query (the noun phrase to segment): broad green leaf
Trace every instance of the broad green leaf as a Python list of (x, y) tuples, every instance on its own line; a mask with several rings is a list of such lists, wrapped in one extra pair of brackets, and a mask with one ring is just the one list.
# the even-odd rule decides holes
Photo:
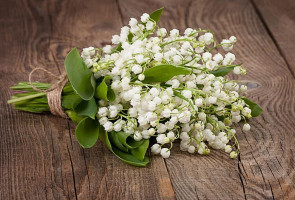
[(228, 74), (230, 72), (236, 67), (232, 66), (229, 66), (231, 67), (226, 67), (220, 68), (216, 70), (212, 71), (209, 72), (217, 77), (220, 76), (224, 76)]
[(89, 101), (83, 100), (77, 104), (74, 108), (74, 110), (78, 115), (82, 116), (86, 116), (91, 118), (94, 119), (97, 112), (98, 107), (97, 106), (94, 98), (91, 98)]
[(112, 151), (112, 146), (109, 139), (108, 134), (104, 129), (103, 126), (100, 125), (99, 128), (99, 133), (100, 131), (99, 138), (100, 140), (105, 144), (108, 149)]
[(77, 113), (72, 110), (66, 110), (66, 112), (68, 116), (73, 122), (77, 124), (82, 120), (86, 117), (85, 116), (81, 116), (77, 115)]
[(80, 121), (75, 130), (76, 137), (80, 145), (84, 148), (89, 148), (93, 146), (96, 142), (99, 136), (99, 122), (90, 118), (87, 117)]
[(105, 76), (101, 83), (97, 86), (95, 93), (95, 97), (100, 98), (98, 99), (102, 99), (106, 101), (111, 101), (111, 102), (115, 100), (115, 94), (114, 92), (109, 85), (107, 85), (106, 81), (110, 79), (112, 77), (108, 76)]
[(78, 51), (76, 47), (69, 52), (69, 53), (66, 58), (65, 63), (65, 67), (67, 74), (69, 80), (73, 88), (80, 97), (85, 100), (89, 100), (93, 97), (95, 89), (95, 80), (93, 74), (90, 70), (85, 64), (80, 56)]
[(156, 10), (150, 14), (150, 18), (152, 19), (157, 23), (160, 19), (163, 9), (163, 7), (161, 8)]
[(224, 76), (231, 72), (235, 67), (240, 66), (243, 64), (239, 64), (237, 65), (232, 65), (220, 68), (216, 70), (211, 71), (209, 72), (217, 77), (220, 76)]
[(114, 147), (113, 149), (113, 153), (120, 159), (124, 162), (131, 165), (138, 166), (145, 166), (149, 163), (149, 159), (146, 155), (143, 160), (141, 160), (137, 159), (134, 155), (121, 151), (118, 149)]
[(74, 94), (63, 95), (62, 98), (62, 107), (65, 109), (73, 110), (77, 104), (79, 104), (82, 100), (82, 99), (78, 94), (72, 93)]
[(260, 113), (261, 115), (263, 111), (262, 109), (259, 105), (252, 101), (246, 98), (242, 98), (249, 107), (251, 109), (251, 113), (252, 117), (256, 117), (260, 115)]
[(110, 102), (113, 102), (116, 98), (115, 92), (113, 90), (109, 84), (108, 88), (107, 97)]
[(108, 134), (105, 130), (104, 131), (102, 126), (100, 126), (100, 132), (99, 136), (100, 140), (104, 143), (111, 152), (113, 152), (115, 156), (116, 156), (124, 162), (131, 165), (138, 166), (145, 166), (149, 163), (149, 159), (146, 155), (145, 157), (142, 161), (137, 159), (136, 157), (131, 154), (124, 152), (111, 145), (110, 141), (109, 140)]
[(109, 77), (111, 76), (105, 76), (101, 83), (97, 86), (95, 93), (95, 97), (102, 99), (106, 101), (108, 101), (107, 95), (108, 89), (108, 87), (105, 81), (111, 78)]
[(121, 143), (129, 149), (133, 149), (139, 147), (143, 142), (143, 140), (139, 141), (135, 141), (131, 135), (121, 131), (116, 133), (118, 138)]
[(113, 131), (108, 133), (111, 144), (112, 144), (121, 150), (125, 152), (128, 152), (128, 148), (124, 146), (118, 138), (117, 133)]
[(132, 155), (134, 155), (137, 159), (142, 160), (144, 160), (146, 153), (147, 149), (149, 146), (149, 140), (144, 140), (144, 141), (138, 148), (134, 149), (132, 149), (130, 150)]
[(62, 91), (63, 96), (64, 95), (67, 94), (65, 95), (72, 94), (74, 93), (75, 95), (76, 93), (73, 88), (70, 82), (67, 82)]
[(191, 71), (190, 69), (178, 66), (170, 65), (166, 64), (168, 65), (159, 65), (148, 69), (144, 71), (145, 78), (143, 82), (145, 83), (162, 82), (166, 82), (172, 78), (173, 77), (179, 75), (187, 75), (191, 73)]

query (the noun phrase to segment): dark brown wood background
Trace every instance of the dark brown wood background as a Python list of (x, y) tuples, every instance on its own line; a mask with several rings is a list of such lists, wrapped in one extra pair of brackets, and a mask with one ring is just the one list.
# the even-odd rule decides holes
[[(47, 0), (0, 0), (0, 86), (1, 92), (0, 113), (0, 199), (150, 199), (259, 199), (295, 199), (295, 164), (294, 160), (295, 148), (295, 86), (295, 0), (118, 0)], [(241, 126), (237, 126), (241, 149), (241, 157), (236, 160), (230, 160), (225, 152), (214, 151), (208, 156), (191, 155), (179, 151), (177, 145), (173, 150), (171, 158), (165, 160), (160, 157), (152, 157), (151, 162), (146, 168), (137, 168), (123, 163), (115, 157), (99, 142), (92, 149), (81, 149), (74, 136), (74, 124), (68, 120), (62, 119), (49, 115), (40, 115), (16, 111), (6, 103), (11, 94), (9, 86), (28, 79), (29, 72), (36, 66), (42, 66), (58, 74), (63, 70), (63, 62), (68, 51), (75, 46), (79, 47), (98, 46), (109, 42), (112, 35), (118, 33), (122, 25), (126, 25), (131, 17), (138, 17), (144, 12), (150, 12), (165, 5), (160, 25), (169, 29), (178, 28), (182, 31), (187, 27), (199, 27), (213, 30), (220, 39), (235, 35), (239, 39), (234, 51), (239, 62), (243, 62), (248, 71), (247, 75), (243, 77), (232, 75), (233, 78), (247, 82), (250, 89), (248, 97), (262, 104), (264, 111), (263, 115), (250, 121), (252, 128), (250, 133), (242, 133)]]

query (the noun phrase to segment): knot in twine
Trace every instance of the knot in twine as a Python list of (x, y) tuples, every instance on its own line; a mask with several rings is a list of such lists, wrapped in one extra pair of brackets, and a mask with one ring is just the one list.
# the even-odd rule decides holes
[[(47, 93), (47, 98), (49, 107), (52, 114), (63, 117), (63, 118), (67, 118), (67, 116), (63, 109), (61, 105), (61, 96), (63, 88), (68, 81), (68, 79), (66, 73), (67, 72), (65, 72), (59, 76), (58, 76), (43, 68), (37, 67), (30, 72), (29, 77), (29, 82), (32, 88), (36, 91), (40, 92)], [(54, 84), (52, 84), (50, 88), (46, 90), (43, 90), (39, 89), (33, 85), (32, 80), (32, 76), (34, 72), (39, 71), (37, 70), (43, 71), (49, 75), (53, 77), (57, 80)]]

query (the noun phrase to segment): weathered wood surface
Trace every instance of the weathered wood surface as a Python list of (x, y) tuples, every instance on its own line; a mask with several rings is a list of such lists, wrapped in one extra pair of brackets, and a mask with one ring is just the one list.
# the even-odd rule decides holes
[[(265, 0), (210, 0), (159, 0), (139, 1), (135, 0), (41, 1), (12, 1), (0, 1), (0, 71), (1, 87), (0, 116), (0, 199), (215, 199), (295, 199), (294, 127), (295, 123), (295, 81), (290, 68), (294, 69), (294, 24), (294, 14), (290, 8), (295, 7), (292, 0), (276, 4)], [(139, 17), (141, 13), (154, 10), (164, 5), (165, 11), (160, 24), (168, 29), (179, 28), (183, 31), (187, 26), (207, 28), (216, 32), (219, 40), (234, 35), (239, 39), (234, 51), (239, 61), (243, 62), (248, 70), (248, 74), (243, 77), (233, 76), (231, 77), (248, 82), (252, 88), (249, 92), (249, 97), (259, 102), (264, 110), (263, 115), (251, 121), (252, 131), (246, 134), (238, 128), (238, 137), (241, 147), (241, 157), (237, 160), (230, 160), (227, 154), (217, 151), (208, 156), (189, 155), (174, 148), (171, 158), (164, 160), (159, 157), (152, 157), (152, 161), (147, 168), (138, 168), (127, 165), (118, 160), (100, 142), (93, 148), (83, 150), (76, 141), (74, 134), (74, 126), (70, 121), (47, 115), (39, 115), (16, 111), (6, 103), (11, 94), (8, 87), (22, 80), (27, 80), (28, 74), (35, 66), (44, 66), (56, 73), (63, 71), (63, 61), (68, 51), (74, 46), (82, 47), (97, 46), (107, 43), (113, 34), (119, 32), (121, 26), (128, 23), (129, 17)], [(285, 16), (283, 21), (287, 24), (280, 24), (281, 16)]]
[(292, 0), (276, 1), (278, 0), (256, 0), (252, 2), (259, 16), (270, 35), (277, 46), (280, 53), (289, 67), (292, 71), (295, 77), (295, 58), (294, 54), (295, 48), (295, 11), (294, 13), (295, 7), (295, 2)]

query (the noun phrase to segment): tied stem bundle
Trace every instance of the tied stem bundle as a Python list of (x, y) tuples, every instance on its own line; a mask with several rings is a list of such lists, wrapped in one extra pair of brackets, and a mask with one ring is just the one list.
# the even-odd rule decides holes
[[(39, 67), (32, 70), (29, 75), (29, 82), (32, 88), (36, 91), (43, 93), (47, 93), (48, 104), (51, 112), (52, 114), (65, 118), (67, 118), (67, 116), (65, 112), (63, 110), (61, 103), (61, 96), (63, 88), (68, 81), (67, 74), (64, 72), (62, 75), (58, 76), (55, 75), (49, 71), (43, 68), (42, 68)], [(49, 89), (44, 89), (46, 90), (39, 89), (33, 84), (32, 79), (32, 74), (39, 70), (43, 71), (53, 77), (57, 80)]]

